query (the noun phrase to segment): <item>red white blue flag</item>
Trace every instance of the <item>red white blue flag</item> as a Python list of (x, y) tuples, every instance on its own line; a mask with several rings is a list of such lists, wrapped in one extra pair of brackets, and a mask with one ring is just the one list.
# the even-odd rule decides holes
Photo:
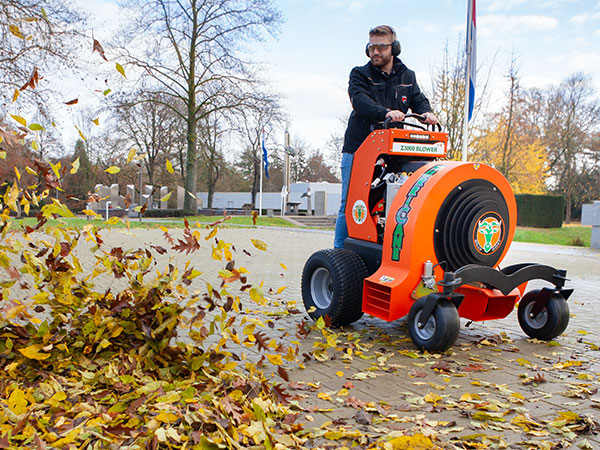
[(466, 76), (468, 84), (468, 88), (467, 92), (468, 96), (468, 120), (471, 120), (473, 110), (475, 94), (476, 74), (476, 0), (468, 0), (468, 13), (466, 46), (467, 58)]
[(267, 179), (269, 179), (268, 167), (269, 165), (267, 151), (265, 144), (265, 139), (263, 134), (262, 141), (262, 153), (263, 151), (262, 158), (264, 166), (265, 176), (266, 174)]

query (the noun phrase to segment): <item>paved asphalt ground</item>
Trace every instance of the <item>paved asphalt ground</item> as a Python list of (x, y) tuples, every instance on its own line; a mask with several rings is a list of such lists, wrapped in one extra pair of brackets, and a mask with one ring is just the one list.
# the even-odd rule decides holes
[[(569, 302), (571, 317), (567, 331), (552, 344), (530, 341), (519, 327), (516, 310), (504, 319), (467, 324), (467, 320), (461, 319), (461, 333), (455, 346), (442, 355), (415, 354), (403, 319), (390, 323), (367, 316), (343, 330), (333, 330), (338, 351), (329, 350), (326, 361), (312, 359), (304, 363), (304, 368), (291, 371), (292, 384), (290, 390), (304, 410), (299, 420), (307, 427), (325, 426), (327, 430), (341, 430), (349, 435), (355, 429), (374, 438), (407, 428), (427, 433), (431, 426), (447, 440), (460, 440), (471, 434), (472, 440), (502, 446), (502, 440), (513, 448), (563, 448), (567, 446), (600, 449), (600, 430), (591, 431), (589, 424), (600, 421), (600, 351), (600, 250), (535, 244), (513, 243), (502, 266), (523, 262), (538, 262), (567, 270), (568, 286), (576, 289)], [(329, 231), (256, 228), (252, 229), (226, 229), (219, 232), (221, 238), (251, 251), (254, 256), (241, 263), (251, 271), (253, 281), (264, 279), (265, 292), (287, 286), (280, 297), (286, 301), (295, 300), (301, 313), (281, 321), (291, 334), (300, 320), (306, 319), (300, 293), (300, 278), (305, 261), (314, 251), (332, 246), (333, 234)], [(314, 331), (302, 344), (303, 351), (325, 342)], [(580, 424), (555, 422), (567, 411), (580, 414)], [(260, 239), (268, 245), (267, 253), (259, 252), (247, 242), (251, 239)], [(334, 440), (321, 439), (314, 442), (324, 448), (339, 448), (340, 444)], [(353, 348), (355, 357), (348, 357), (348, 348)], [(357, 351), (363, 350), (363, 357), (357, 357)], [(541, 287), (544, 282), (530, 284)]]
[[(566, 269), (570, 287), (576, 289), (569, 301), (571, 317), (567, 331), (551, 344), (529, 340), (519, 327), (515, 310), (505, 319), (471, 323), (461, 318), (461, 332), (456, 345), (442, 355), (418, 354), (409, 338), (404, 318), (390, 324), (366, 315), (352, 326), (331, 330), (328, 342), (317, 330), (300, 342), (300, 352), (305, 353), (319, 346), (325, 350), (320, 359), (310, 358), (301, 367), (289, 368), (290, 383), (282, 382), (298, 407), (298, 421), (316, 437), (309, 445), (321, 448), (341, 448), (340, 436), (356, 436), (356, 448), (364, 448), (373, 440), (408, 430), (412, 433), (439, 434), (441, 439), (456, 443), (459, 448), (529, 448), (534, 449), (577, 448), (600, 449), (600, 394), (598, 390), (600, 383), (600, 252), (596, 250), (533, 244), (513, 243), (502, 266), (523, 262), (536, 262)], [(288, 344), (297, 341), (296, 330), (302, 320), (312, 323), (305, 312), (300, 293), (301, 274), (305, 261), (313, 252), (332, 246), (333, 232), (304, 229), (255, 228), (227, 228), (219, 231), (218, 238), (234, 244), (236, 266), (249, 269), (251, 283), (264, 282), (263, 289), (273, 303), (286, 304), (297, 313), (277, 317), (274, 331), (287, 335)], [(164, 242), (158, 230), (111, 233), (111, 245), (143, 245)], [(203, 245), (201, 251), (190, 258), (208, 279), (223, 263), (211, 260), (209, 245)], [(251, 239), (259, 239), (267, 244), (267, 251), (261, 251), (252, 244)], [(170, 258), (182, 263), (191, 256), (171, 254)], [(465, 440), (477, 443), (467, 447), (457, 443)]]

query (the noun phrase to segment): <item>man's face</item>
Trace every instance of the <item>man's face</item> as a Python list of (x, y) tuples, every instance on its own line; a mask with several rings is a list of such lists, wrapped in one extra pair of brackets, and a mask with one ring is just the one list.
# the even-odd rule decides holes
[(374, 65), (377, 67), (382, 67), (389, 63), (393, 59), (392, 53), (391, 38), (388, 36), (370, 36), (369, 41), (369, 56), (372, 63)]

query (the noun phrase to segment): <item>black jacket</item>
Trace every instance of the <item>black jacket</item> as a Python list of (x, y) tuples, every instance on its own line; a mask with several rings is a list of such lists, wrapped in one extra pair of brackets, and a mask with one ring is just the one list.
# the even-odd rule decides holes
[(392, 71), (389, 75), (379, 69), (370, 62), (363, 66), (355, 67), (350, 74), (348, 91), (353, 108), (344, 137), (343, 152), (354, 153), (371, 131), (371, 124), (383, 121), (388, 110), (400, 110), (405, 113), (410, 109), (415, 113), (420, 114), (431, 111), (430, 103), (421, 91), (416, 81), (415, 73), (404, 65), (401, 60), (395, 57)]

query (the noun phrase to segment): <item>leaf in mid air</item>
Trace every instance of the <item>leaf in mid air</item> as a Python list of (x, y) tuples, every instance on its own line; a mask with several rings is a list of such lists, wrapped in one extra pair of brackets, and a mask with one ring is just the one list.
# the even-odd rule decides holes
[(98, 40), (94, 39), (93, 42), (93, 51), (91, 52), (97, 51), (100, 55), (105, 61), (109, 61), (108, 60), (105, 55), (105, 52), (102, 46), (99, 42)]
[(78, 156), (72, 163), (71, 162), (72, 167), (70, 170), (70, 172), (71, 174), (75, 174), (78, 170), (80, 166), (80, 161)]
[(251, 239), (252, 244), (258, 249), (262, 251), (267, 251), (267, 244), (261, 240), (255, 239)]
[(115, 166), (110, 166), (109, 168), (105, 169), (105, 173), (106, 172), (110, 174), (114, 174), (119, 173), (121, 169), (119, 167)]
[(124, 68), (123, 68), (121, 64), (117, 63), (116, 64), (116, 69), (123, 77), (127, 78), (125, 74)]

